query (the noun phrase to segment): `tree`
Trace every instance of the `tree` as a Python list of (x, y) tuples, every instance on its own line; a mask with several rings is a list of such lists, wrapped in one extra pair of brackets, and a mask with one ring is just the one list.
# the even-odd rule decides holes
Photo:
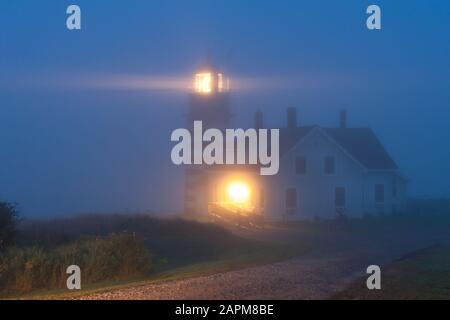
[(7, 246), (11, 244), (14, 240), (15, 235), (18, 222), (18, 212), (15, 205), (7, 202), (0, 202), (0, 250), (4, 249)]

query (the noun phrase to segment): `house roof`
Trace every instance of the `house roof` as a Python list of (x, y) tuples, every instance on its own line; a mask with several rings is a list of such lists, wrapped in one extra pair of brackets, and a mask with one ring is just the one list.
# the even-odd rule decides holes
[(398, 168), (396, 164), (390, 156), (376, 136), (370, 128), (322, 128), (310, 126), (311, 127), (299, 127), (293, 129), (284, 128), (280, 130), (280, 155), (282, 156), (296, 145), (301, 140), (314, 128), (319, 128), (335, 142), (365, 167), (370, 170), (397, 170)]

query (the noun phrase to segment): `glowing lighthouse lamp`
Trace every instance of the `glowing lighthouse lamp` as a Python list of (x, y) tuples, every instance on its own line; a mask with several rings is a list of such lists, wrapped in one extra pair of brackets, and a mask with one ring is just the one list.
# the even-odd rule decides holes
[(197, 93), (204, 94), (209, 94), (215, 92), (223, 92), (229, 90), (229, 80), (224, 78), (223, 73), (215, 73), (208, 71), (204, 72), (196, 73), (194, 79), (194, 89)]

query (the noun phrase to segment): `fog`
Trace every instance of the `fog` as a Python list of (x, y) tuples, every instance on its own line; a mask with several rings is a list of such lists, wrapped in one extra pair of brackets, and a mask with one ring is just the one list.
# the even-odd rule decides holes
[(251, 4), (240, 1), (146, 1), (108, 2), (76, 1), (82, 11), (82, 31), (68, 31), (65, 27), (65, 3), (47, 2), (36, 3), (30, 0), (1, 3), (0, 12), (0, 199), (17, 203), (24, 216), (60, 215), (81, 212), (126, 212), (147, 211), (172, 213), (181, 211), (183, 195), (183, 168), (175, 167), (170, 160), (170, 131), (185, 126), (190, 75), (209, 57), (230, 77), (232, 84), (231, 100), (235, 126), (251, 126), (254, 111), (262, 109), (267, 127), (286, 126), (286, 107), (297, 106), (300, 125), (337, 126), (339, 109), (348, 109), (348, 126), (372, 128), (410, 182), (410, 195), (414, 197), (450, 197), (450, 172), (446, 167), (450, 161), (450, 62), (450, 4), (439, 1), (377, 1), (382, 9), (382, 31), (369, 31), (365, 26), (367, 1), (312, 1), (308, 5), (298, 1), (260, 1)]

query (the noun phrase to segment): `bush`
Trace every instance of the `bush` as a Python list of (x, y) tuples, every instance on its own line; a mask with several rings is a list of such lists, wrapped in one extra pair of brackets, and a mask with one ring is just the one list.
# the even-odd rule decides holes
[(22, 294), (38, 289), (44, 289), (65, 288), (67, 279), (66, 268), (71, 265), (78, 265), (81, 269), (82, 285), (109, 280), (118, 280), (147, 275), (151, 270), (152, 265), (150, 256), (143, 242), (128, 234), (114, 234), (106, 237), (82, 239), (70, 244), (48, 249), (40, 247), (10, 248), (0, 257), (0, 292), (4, 294)]
[(22, 224), (21, 231), (16, 243), (23, 247), (27, 247), (36, 245), (47, 248), (69, 244), (83, 237), (105, 236), (112, 233), (118, 234), (125, 232), (136, 235), (139, 239), (143, 239), (156, 261), (165, 261), (164, 268), (178, 267), (184, 265), (208, 260), (231, 250), (235, 250), (236, 244), (242, 242), (231, 233), (219, 226), (180, 219), (160, 219), (146, 215), (116, 214), (91, 214), (55, 219), (46, 221), (40, 220), (29, 220)]
[(12, 244), (16, 233), (16, 229), (18, 220), (18, 213), (14, 205), (6, 202), (0, 202), (0, 250), (3, 250), (7, 246)]

